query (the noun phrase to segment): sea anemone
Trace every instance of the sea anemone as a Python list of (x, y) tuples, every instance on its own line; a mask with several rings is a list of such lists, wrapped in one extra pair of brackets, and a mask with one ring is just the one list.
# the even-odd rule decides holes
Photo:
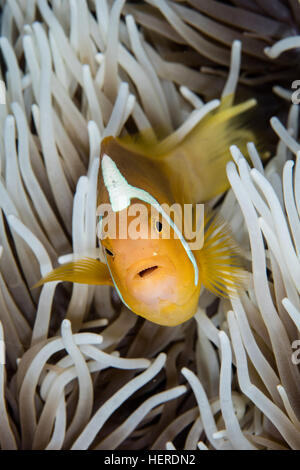
[[(298, 1), (233, 0), (226, 2), (211, 0), (125, 2), (121, 0), (2, 0), (1, 30), (2, 78), (6, 86), (5, 101), (0, 108), (0, 449), (191, 449), (300, 449), (299, 339), (300, 321), (300, 146), (298, 138), (298, 105), (293, 103), (287, 113), (292, 94), (291, 82), (298, 78), (300, 7)], [(230, 224), (249, 275), (243, 287), (228, 299), (221, 300), (206, 291), (201, 294), (198, 311), (192, 320), (171, 329), (140, 319), (119, 303), (112, 288), (51, 282), (38, 289), (30, 288), (56, 265), (96, 251), (96, 202), (100, 144), (105, 136), (146, 129), (161, 133), (174, 143), (179, 141), (210, 111), (219, 104), (214, 100), (233, 93), (238, 98), (246, 95), (260, 98), (263, 108), (277, 109), (280, 118), (272, 116), (271, 125), (279, 140), (276, 148), (267, 130), (269, 123), (266, 116), (264, 146), (271, 154), (265, 166), (254, 143), (248, 142), (248, 155), (243, 155), (235, 145), (230, 148), (233, 159), (226, 169), (231, 188), (225, 195), (210, 202)]]

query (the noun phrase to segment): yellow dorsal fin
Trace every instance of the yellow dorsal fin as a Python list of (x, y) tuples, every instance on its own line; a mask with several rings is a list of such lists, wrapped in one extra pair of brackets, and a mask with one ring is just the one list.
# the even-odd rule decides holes
[(38, 287), (48, 282), (57, 281), (66, 281), (76, 283), (94, 285), (114, 285), (107, 266), (98, 260), (90, 258), (85, 258), (83, 259), (65, 264), (53, 270), (36, 284), (32, 288)]
[(246, 273), (242, 267), (241, 258), (238, 247), (232, 237), (230, 229), (225, 221), (219, 216), (215, 216), (212, 214), (206, 214), (205, 218), (204, 241), (202, 249), (193, 252), (198, 263), (200, 280), (207, 289), (219, 296), (228, 297), (229, 293), (234, 295), (235, 291), (240, 288), (246, 279)]

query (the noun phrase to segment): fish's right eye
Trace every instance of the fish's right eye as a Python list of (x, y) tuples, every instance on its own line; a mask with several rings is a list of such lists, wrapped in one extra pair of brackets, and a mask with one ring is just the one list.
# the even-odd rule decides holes
[(161, 232), (163, 228), (162, 222), (161, 221), (157, 221), (155, 224), (155, 225), (157, 232)]
[(107, 248), (105, 248), (105, 252), (110, 256), (113, 257), (114, 256), (113, 252), (112, 252)]

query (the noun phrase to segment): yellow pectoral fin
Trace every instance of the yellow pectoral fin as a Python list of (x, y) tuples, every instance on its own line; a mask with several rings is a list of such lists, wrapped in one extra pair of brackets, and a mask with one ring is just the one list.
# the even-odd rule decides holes
[(207, 289), (219, 296), (227, 297), (230, 294), (234, 294), (242, 285), (245, 282), (247, 274), (243, 269), (239, 250), (233, 239), (228, 226), (224, 220), (219, 216), (215, 217), (210, 214), (206, 214), (204, 232), (204, 241), (202, 249), (193, 251), (199, 267), (200, 280)]
[(107, 266), (98, 260), (90, 258), (83, 259), (65, 264), (53, 270), (36, 284), (32, 288), (38, 287), (48, 282), (57, 281), (66, 281), (76, 283), (94, 285), (114, 285)]

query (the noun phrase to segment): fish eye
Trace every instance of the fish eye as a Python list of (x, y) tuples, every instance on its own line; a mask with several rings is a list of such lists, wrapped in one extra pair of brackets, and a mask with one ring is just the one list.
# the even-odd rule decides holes
[(113, 252), (112, 252), (107, 248), (105, 248), (105, 252), (110, 256), (113, 257), (114, 256)]
[(160, 232), (162, 231), (163, 227), (162, 222), (158, 221), (156, 221), (155, 226), (157, 231)]

